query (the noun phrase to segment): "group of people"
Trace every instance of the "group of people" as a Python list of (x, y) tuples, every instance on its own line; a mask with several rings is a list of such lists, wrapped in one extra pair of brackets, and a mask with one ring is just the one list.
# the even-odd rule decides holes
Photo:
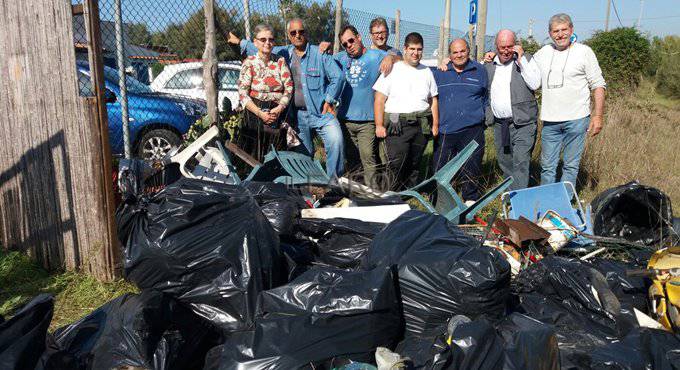
[[(377, 18), (370, 23), (371, 46), (365, 46), (357, 29), (349, 24), (341, 30), (338, 41), (345, 50), (332, 56), (325, 53), (328, 43), (318, 46), (309, 44), (302, 19), (291, 19), (285, 28), (291, 45), (275, 47), (272, 27), (258, 24), (253, 41), (241, 40), (231, 33), (228, 42), (239, 45), (245, 56), (238, 84), (241, 103), (246, 111), (242, 135), (250, 138), (247, 149), (261, 160), (270, 145), (281, 148), (299, 138), (301, 144), (294, 149), (313, 156), (313, 133), (322, 139), (326, 155), (326, 168), (329, 176), (340, 176), (346, 171), (363, 173), (364, 184), (383, 190), (398, 190), (414, 185), (418, 177), (424, 150), (430, 139), (434, 144), (433, 161), (426, 166), (437, 171), (474, 140), (478, 146), (457, 176), (465, 202), (475, 202), (480, 196), (478, 180), (481, 176), (486, 127), (493, 127), (495, 147), (499, 165), (504, 175), (513, 177), (513, 189), (528, 187), (530, 158), (536, 141), (539, 112), (535, 91), (542, 87), (540, 118), (543, 122), (541, 137), (541, 184), (555, 183), (559, 159), (563, 157), (562, 180), (575, 183), (587, 132), (595, 136), (602, 128), (606, 85), (595, 55), (589, 47), (574, 40), (572, 19), (566, 14), (557, 14), (549, 19), (549, 33), (553, 43), (543, 47), (533, 56), (523, 51), (511, 30), (501, 30), (495, 38), (496, 50), (486, 54), (482, 64), (470, 59), (470, 47), (464, 39), (455, 39), (449, 45), (448, 59), (436, 69), (421, 65), (424, 43), (422, 36), (416, 32), (406, 35), (402, 51), (387, 45), (388, 27), (385, 19)], [(591, 113), (591, 93), (594, 98), (594, 107)]]

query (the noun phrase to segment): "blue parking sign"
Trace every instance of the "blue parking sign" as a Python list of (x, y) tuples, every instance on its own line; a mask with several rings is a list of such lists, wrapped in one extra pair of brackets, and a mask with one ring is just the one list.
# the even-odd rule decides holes
[(470, 0), (469, 7), (469, 24), (476, 24), (477, 22), (477, 0)]

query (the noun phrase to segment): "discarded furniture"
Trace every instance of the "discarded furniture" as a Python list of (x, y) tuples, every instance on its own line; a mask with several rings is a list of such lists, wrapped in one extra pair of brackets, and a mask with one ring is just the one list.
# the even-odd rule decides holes
[[(240, 184), (241, 180), (238, 175), (235, 168), (232, 163), (229, 156), (220, 142), (215, 140), (218, 136), (219, 131), (217, 127), (213, 126), (186, 148), (180, 152), (171, 157), (169, 161), (178, 164), (180, 172), (184, 177), (234, 185)], [(212, 141), (215, 141), (215, 146), (208, 146)]]
[(400, 205), (366, 206), (366, 207), (321, 208), (301, 209), (301, 218), (317, 218), (321, 219), (340, 218), (356, 219), (367, 222), (390, 223), (406, 212), (410, 210), (409, 204), (402, 204)]
[(494, 222), (494, 226), (516, 246), (521, 247), (527, 242), (534, 242), (540, 244), (544, 244), (551, 234), (536, 224), (521, 215), (518, 220), (510, 219), (498, 219)]
[(278, 151), (272, 146), (270, 151), (265, 157), (264, 163), (253, 168), (246, 181), (271, 181), (277, 183), (283, 183), (289, 185), (327, 185), (332, 181), (318, 160), (315, 160), (308, 156), (299, 153), (287, 151)]
[(571, 223), (578, 231), (583, 232), (590, 233), (591, 228), (589, 214), (585, 211), (577, 194), (574, 185), (569, 182), (560, 182), (556, 183), (544, 185), (507, 192), (501, 196), (505, 218), (513, 219), (517, 219), (521, 216), (528, 218), (531, 222), (537, 222), (543, 218), (548, 211), (552, 210)]
[[(507, 178), (469, 207), (465, 205), (461, 198), (453, 188), (451, 182), (455, 175), (469, 158), (478, 146), (478, 142), (472, 141), (456, 156), (430, 178), (424, 181), (412, 188), (398, 193), (403, 198), (414, 198), (424, 207), (430, 212), (439, 214), (456, 224), (461, 224), (472, 220), (473, 216), (485, 206), (498, 196), (512, 184), (512, 178)], [(430, 194), (431, 198), (435, 199), (431, 202), (420, 194), (424, 192)]]

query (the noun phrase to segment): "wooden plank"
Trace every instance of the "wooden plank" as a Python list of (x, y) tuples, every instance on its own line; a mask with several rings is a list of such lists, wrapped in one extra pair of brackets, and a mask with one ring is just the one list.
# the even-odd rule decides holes
[(78, 96), (78, 83), (76, 75), (72, 23), (74, 8), (67, 2), (46, 0), (0, 1), (0, 34), (10, 36), (0, 37), (0, 149), (0, 245), (4, 248), (24, 251), (49, 269), (81, 269), (101, 279), (110, 279), (116, 276), (118, 244), (113, 226), (113, 202), (107, 203), (106, 190), (111, 188), (111, 170), (102, 164), (111, 154), (103, 154), (109, 140), (99, 134), (102, 115), (97, 105)]

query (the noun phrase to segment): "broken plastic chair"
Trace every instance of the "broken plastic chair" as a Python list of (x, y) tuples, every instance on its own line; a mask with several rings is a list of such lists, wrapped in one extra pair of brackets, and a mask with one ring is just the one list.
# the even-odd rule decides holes
[(219, 134), (217, 126), (213, 126), (181, 152), (171, 157), (170, 162), (178, 163), (180, 172), (184, 177), (234, 185), (239, 185), (241, 181), (227, 153), (219, 140), (215, 141), (215, 146), (208, 146)]
[(278, 151), (272, 146), (271, 150), (265, 157), (264, 163), (253, 168), (246, 181), (269, 181), (291, 185), (327, 185), (332, 181), (318, 160), (315, 160), (308, 156), (299, 153), (287, 151)]
[[(518, 219), (521, 215), (534, 222), (538, 222), (548, 211), (552, 210), (562, 217), (566, 219), (579, 231), (585, 232), (590, 230), (590, 217), (584, 210), (573, 184), (569, 182), (560, 182), (507, 192), (501, 196), (503, 207), (503, 211), (506, 218)], [(573, 207), (572, 200), (575, 201), (576, 208)]]
[[(477, 141), (472, 141), (457, 155), (431, 177), (412, 188), (398, 193), (403, 198), (414, 198), (430, 212), (439, 214), (456, 224), (463, 223), (467, 221), (471, 221), (476, 213), (507, 189), (512, 183), (512, 178), (507, 178), (469, 207), (465, 205), (461, 198), (452, 187), (451, 182), (454, 176), (473, 153), (478, 146)], [(434, 199), (434, 205), (420, 194), (423, 192), (430, 194)]]

